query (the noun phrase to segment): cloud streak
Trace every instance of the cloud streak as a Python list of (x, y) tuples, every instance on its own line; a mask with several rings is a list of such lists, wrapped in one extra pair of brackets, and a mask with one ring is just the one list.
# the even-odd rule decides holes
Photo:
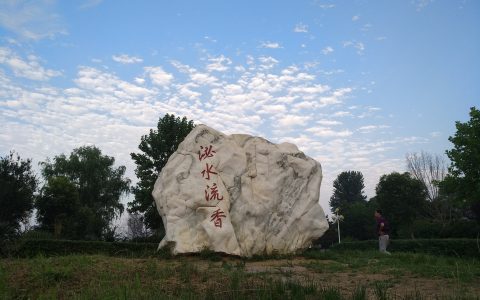
[[(318, 67), (294, 65), (285, 65), (276, 57), (263, 55), (246, 56), (244, 61), (222, 55), (205, 57), (203, 66), (191, 66), (179, 61), (170, 61), (154, 66), (145, 66), (130, 80), (125, 80), (106, 68), (85, 65), (78, 67), (75, 77), (68, 87), (57, 87), (43, 80), (41, 86), (17, 84), (13, 76), (24, 73), (9, 74), (0, 70), (0, 122), (3, 127), (0, 136), (0, 151), (6, 153), (11, 149), (16, 149), (21, 154), (39, 161), (85, 144), (95, 144), (107, 154), (116, 157), (117, 163), (127, 165), (127, 175), (135, 181), (134, 168), (128, 153), (136, 151), (141, 136), (147, 133), (165, 113), (172, 113), (210, 126), (228, 134), (235, 133), (244, 133), (262, 136), (274, 142), (294, 142), (300, 149), (321, 162), (326, 175), (322, 190), (322, 204), (327, 205), (334, 175), (349, 168), (364, 172), (367, 182), (373, 182), (379, 178), (373, 178), (399, 162), (388, 158), (380, 158), (399, 145), (409, 143), (425, 143), (425, 139), (418, 137), (394, 138), (390, 135), (385, 136), (385, 141), (367, 134), (371, 132), (382, 134), (380, 129), (387, 128), (388, 124), (377, 124), (372, 117), (369, 123), (360, 126), (350, 122), (365, 114), (372, 116), (382, 113), (378, 107), (357, 105), (353, 110), (350, 101), (356, 91), (353, 87), (328, 84), (318, 77)], [(1, 63), (11, 68), (7, 61), (13, 57), (22, 57), (8, 48), (2, 48)], [(37, 76), (30, 75), (31, 79), (49, 79), (48, 69), (39, 65), (44, 72)], [(40, 60), (32, 57), (22, 60), (27, 63)]]
[(0, 25), (24, 39), (39, 40), (47, 38), (52, 39), (59, 35), (68, 34), (63, 20), (55, 11), (55, 1), (41, 0), (39, 1), (0, 1)]
[(131, 64), (140, 63), (144, 61), (142, 60), (144, 59), (133, 56), (130, 56), (126, 54), (122, 54), (118, 55), (114, 55), (112, 56), (112, 60), (124, 64)]
[(62, 72), (50, 69), (47, 69), (41, 66), (39, 58), (33, 55), (30, 55), (26, 58), (22, 58), (10, 49), (5, 47), (0, 47), (0, 64), (2, 64), (9, 67), (16, 77), (19, 77), (37, 81), (45, 81), (51, 79), (49, 78), (56, 77), (62, 75)]

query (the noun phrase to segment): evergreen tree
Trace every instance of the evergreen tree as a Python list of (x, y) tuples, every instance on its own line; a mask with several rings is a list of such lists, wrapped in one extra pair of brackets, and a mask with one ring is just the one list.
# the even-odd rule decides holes
[(350, 204), (358, 202), (365, 202), (366, 198), (363, 191), (364, 187), (364, 181), (363, 174), (358, 171), (346, 171), (339, 174), (335, 180), (333, 184), (334, 188), (333, 194), (330, 199), (330, 206), (334, 212), (339, 207), (340, 212), (344, 213), (345, 208)]
[(149, 134), (142, 136), (139, 146), (140, 153), (131, 153), (131, 156), (137, 166), (135, 172), (139, 180), (136, 186), (132, 188), (133, 193), (135, 197), (133, 201), (128, 203), (130, 213), (143, 213), (146, 227), (159, 235), (163, 234), (164, 228), (162, 220), (156, 208), (155, 202), (151, 194), (156, 180), (161, 171), (166, 164), (169, 158), (176, 150), (178, 146), (191, 131), (194, 127), (193, 121), (188, 121), (186, 117), (181, 118), (167, 113), (164, 117), (159, 119), (156, 130), (151, 129)]

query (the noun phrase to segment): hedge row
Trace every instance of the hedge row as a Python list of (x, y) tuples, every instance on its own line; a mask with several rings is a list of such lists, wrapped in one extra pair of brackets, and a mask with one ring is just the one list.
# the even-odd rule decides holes
[[(476, 239), (408, 239), (398, 240), (394, 239), (389, 242), (388, 251), (393, 252), (403, 252), (424, 253), (436, 255), (442, 255), (464, 257), (480, 257), (480, 240)], [(343, 242), (342, 243), (333, 245), (330, 249), (335, 250), (378, 250), (378, 240), (369, 240), (367, 241)]]
[(18, 240), (14, 242), (3, 246), (0, 250), (0, 254), (5, 257), (32, 257), (38, 255), (51, 256), (77, 254), (101, 254), (113, 256), (142, 257), (156, 255), (158, 243), (138, 243), (116, 242), (88, 241), (64, 240)]
[[(146, 257), (154, 255), (164, 257), (169, 257), (168, 249), (157, 252), (158, 243), (138, 243), (116, 242), (88, 241), (58, 240), (19, 240), (15, 242), (1, 247), (0, 252), (1, 256), (6, 257), (31, 257), (39, 255), (50, 256), (77, 254), (102, 254), (112, 256), (135, 257)], [(402, 252), (425, 253), (437, 255), (443, 255), (463, 257), (480, 257), (480, 240), (476, 239), (431, 239), (397, 240), (395, 239), (390, 241), (388, 250), (392, 252)], [(330, 246), (331, 251), (354, 250), (378, 250), (378, 241), (374, 240), (366, 241), (344, 242)]]

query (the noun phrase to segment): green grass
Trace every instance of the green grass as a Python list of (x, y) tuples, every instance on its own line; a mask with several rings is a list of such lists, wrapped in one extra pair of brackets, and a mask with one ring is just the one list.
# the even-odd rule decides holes
[[(0, 260), (0, 299), (168, 299), (355, 299), (427, 299), (422, 289), (402, 290), (402, 284), (413, 277), (420, 279), (434, 279), (445, 285), (454, 287), (449, 294), (439, 295), (438, 299), (480, 299), (473, 291), (480, 282), (480, 265), (478, 259), (466, 259), (418, 254), (394, 253), (390, 256), (368, 251), (306, 252), (306, 258), (289, 256), (279, 260), (239, 259), (206, 252), (197, 256), (184, 256), (173, 258), (165, 258), (154, 256), (142, 258), (115, 257), (100, 255), (38, 256), (31, 258), (10, 258)], [(357, 282), (355, 278), (369, 277), (380, 273), (384, 278), (375, 278), (368, 282)], [(255, 266), (263, 266), (253, 272)]]
[[(464, 283), (468, 283), (480, 278), (480, 258), (456, 258), (449, 256), (438, 256), (425, 254), (405, 253), (394, 253), (391, 255), (387, 255), (374, 251), (327, 251), (325, 252), (306, 252), (304, 257), (315, 259), (316, 261), (307, 266), (313, 269), (318, 269), (324, 272), (339, 272), (347, 270), (374, 273), (380, 272), (395, 275), (402, 276), (408, 273), (430, 278), (445, 278), (454, 279)], [(322, 264), (321, 261), (328, 261), (333, 261), (327, 265)]]

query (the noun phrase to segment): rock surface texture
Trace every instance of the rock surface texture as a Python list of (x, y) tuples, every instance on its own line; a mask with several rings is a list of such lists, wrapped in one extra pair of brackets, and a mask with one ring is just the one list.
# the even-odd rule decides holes
[(321, 236), (328, 228), (328, 224), (319, 202), (319, 195), (322, 176), (321, 167), (318, 162), (306, 156), (294, 145), (289, 143), (273, 144), (263, 138), (240, 134), (226, 135), (204, 125), (198, 125), (179, 146), (178, 150), (171, 156), (157, 179), (152, 193), (165, 227), (166, 235), (158, 247), (171, 246), (173, 254), (197, 252), (207, 249), (242, 256), (251, 256), (257, 254), (290, 253), (309, 246), (312, 240)]

